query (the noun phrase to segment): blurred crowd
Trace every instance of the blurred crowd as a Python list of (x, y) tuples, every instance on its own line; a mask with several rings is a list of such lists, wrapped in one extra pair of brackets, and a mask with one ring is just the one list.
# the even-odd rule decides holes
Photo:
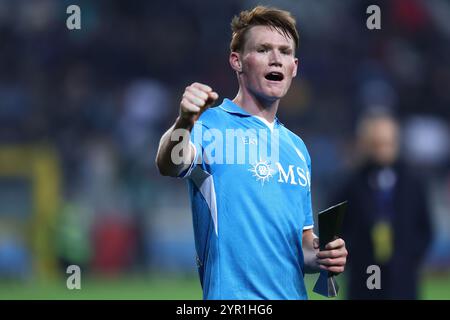
[[(429, 201), (433, 230), (432, 245), (426, 260), (430, 268), (450, 268), (450, 3), (444, 0), (340, 1), (331, 0), (215, 1), (185, 0), (170, 1), (0, 0), (0, 147), (30, 145), (50, 148), (56, 152), (61, 173), (59, 209), (51, 226), (55, 254), (60, 266), (78, 264), (93, 272), (118, 274), (135, 271), (161, 271), (194, 272), (195, 266), (191, 216), (185, 182), (158, 176), (154, 163), (159, 138), (177, 116), (180, 96), (184, 87), (194, 81), (209, 84), (222, 97), (234, 97), (238, 85), (228, 63), (231, 18), (240, 11), (261, 3), (275, 6), (291, 11), (297, 19), (300, 33), (299, 74), (281, 105), (278, 117), (289, 128), (303, 138), (311, 152), (313, 171), (313, 207), (315, 212), (330, 206), (334, 195), (360, 160), (354, 139), (358, 120), (370, 108), (387, 108), (401, 123), (401, 157), (422, 177)], [(4, 227), (0, 227), (0, 277), (24, 269), (7, 267), (28, 260), (16, 258), (11, 240), (16, 238)], [(9, 180), (1, 183), (0, 222), (13, 219), (7, 215), (24, 209), (22, 202), (8, 195)], [(381, 9), (381, 30), (367, 30), (366, 7), (377, 2)], [(81, 7), (81, 30), (68, 30), (66, 7), (75, 3)]]

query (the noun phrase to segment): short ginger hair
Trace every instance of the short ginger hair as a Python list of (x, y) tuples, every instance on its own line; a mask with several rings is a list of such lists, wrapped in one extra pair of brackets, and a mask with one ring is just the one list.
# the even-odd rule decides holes
[(267, 26), (276, 29), (289, 38), (293, 39), (295, 44), (296, 49), (299, 45), (299, 35), (296, 26), (296, 21), (290, 12), (271, 7), (258, 6), (250, 10), (242, 11), (241, 13), (233, 18), (231, 23), (232, 35), (232, 39), (230, 45), (230, 50), (233, 52), (238, 52), (243, 50), (245, 44), (247, 31), (248, 32), (252, 26)]

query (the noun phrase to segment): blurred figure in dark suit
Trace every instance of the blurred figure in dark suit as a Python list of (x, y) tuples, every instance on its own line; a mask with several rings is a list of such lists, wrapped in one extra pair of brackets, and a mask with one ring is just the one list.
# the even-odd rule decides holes
[[(431, 226), (428, 209), (426, 191), (426, 181), (405, 165), (399, 158), (399, 127), (394, 118), (385, 112), (371, 112), (362, 118), (358, 127), (357, 137), (363, 161), (341, 192), (338, 200), (348, 199), (349, 203), (348, 210), (344, 223), (344, 234), (350, 253), (348, 263), (348, 299), (418, 299), (418, 289), (419, 270), (431, 239)], [(381, 289), (368, 289), (367, 281), (373, 272), (368, 273), (367, 268), (371, 265), (380, 266)]]

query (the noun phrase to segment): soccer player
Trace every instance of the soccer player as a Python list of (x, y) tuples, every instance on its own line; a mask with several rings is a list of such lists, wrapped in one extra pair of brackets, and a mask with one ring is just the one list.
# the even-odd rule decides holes
[[(280, 100), (287, 92), (293, 78), (297, 75), (298, 59), (294, 56), (299, 40), (295, 19), (289, 12), (273, 8), (258, 6), (233, 18), (229, 62), (238, 79), (239, 91), (233, 100), (225, 99), (218, 107), (210, 108), (218, 98), (218, 94), (207, 85), (194, 83), (186, 88), (181, 100), (179, 116), (172, 127), (162, 136), (156, 158), (157, 167), (162, 175), (187, 179), (190, 193), (198, 268), (204, 299), (307, 299), (303, 274), (325, 270), (338, 274), (344, 271), (347, 253), (344, 242), (341, 238), (328, 243), (324, 251), (318, 252), (318, 240), (313, 231), (313, 215), (311, 205), (311, 161), (306, 147), (301, 138), (287, 129), (276, 117)], [(259, 149), (263, 146), (272, 151), (270, 157)], [(242, 150), (245, 157), (236, 160)]]

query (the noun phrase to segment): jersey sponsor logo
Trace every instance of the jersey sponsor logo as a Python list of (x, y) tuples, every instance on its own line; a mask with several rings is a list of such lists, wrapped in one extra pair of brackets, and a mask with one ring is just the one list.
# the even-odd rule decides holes
[(270, 167), (270, 162), (266, 161), (260, 161), (256, 163), (248, 170), (252, 172), (254, 177), (256, 177), (256, 181), (261, 181), (261, 184), (264, 185), (264, 182), (268, 181), (269, 179), (273, 177), (274, 170)]
[(274, 181), (280, 183), (293, 185), (297, 185), (301, 187), (307, 187), (310, 191), (311, 180), (309, 171), (299, 166), (292, 165), (288, 165), (286, 169), (280, 162), (276, 162), (275, 165), (278, 170), (275, 170), (271, 167), (270, 161), (261, 161), (261, 160), (250, 167), (249, 171), (253, 173), (253, 175), (256, 179), (256, 181), (260, 181), (262, 186), (273, 177), (276, 172), (278, 171), (278, 179)]
[(308, 187), (309, 190), (311, 183), (310, 180), (310, 175), (309, 171), (301, 167), (292, 165), (288, 165), (288, 167), (286, 170), (282, 165), (278, 162), (276, 163), (278, 170), (279, 174), (278, 183), (287, 183), (293, 185), (298, 185), (302, 187)]

